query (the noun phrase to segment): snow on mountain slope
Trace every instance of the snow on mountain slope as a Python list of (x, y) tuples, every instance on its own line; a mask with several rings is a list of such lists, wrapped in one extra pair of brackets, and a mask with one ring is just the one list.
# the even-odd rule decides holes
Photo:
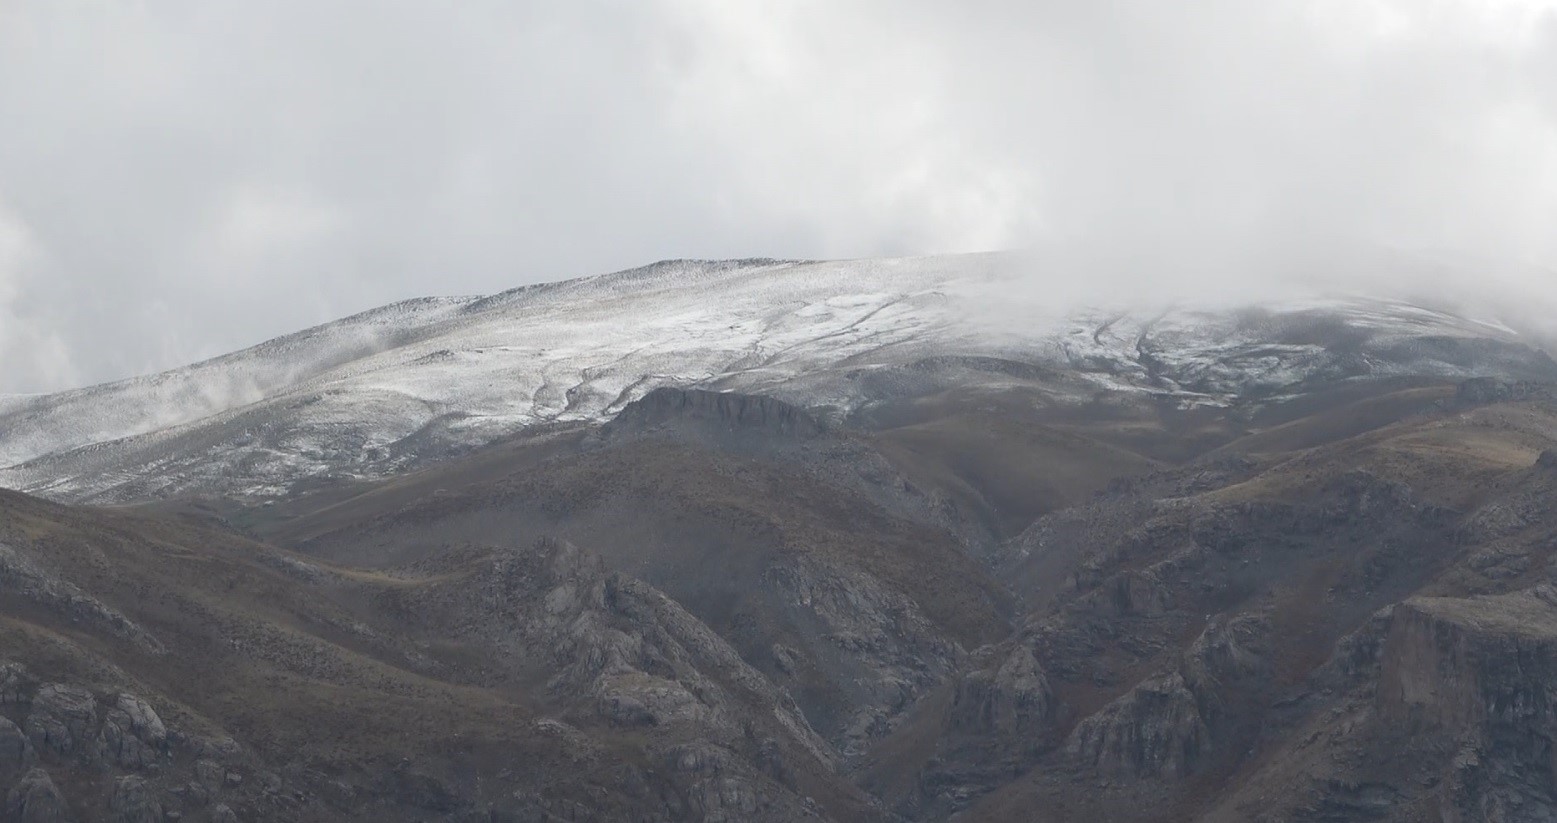
[(228, 409), (269, 398), (336, 367), (415, 340), (420, 332), (476, 299), (434, 298), (397, 303), (294, 334), (272, 340), (253, 348), (164, 373), (46, 396), (0, 398), (0, 464), (10, 464), (61, 448), (122, 438), (199, 420)]
[(1068, 369), (1089, 391), (1164, 392), (1190, 402), (1224, 403), (1252, 393), (1273, 394), (1311, 379), (1399, 373), (1458, 375), (1486, 370), (1542, 374), (1552, 361), (1520, 344), (1509, 330), (1403, 304), (1365, 301), (1291, 303), (1251, 310), (1085, 311), (1067, 314), (1043, 303), (1014, 255), (805, 263), (769, 261), (667, 262), (618, 273), (517, 289), (490, 297), (431, 299), (394, 304), (183, 369), (54, 395), (0, 400), (0, 485), (73, 500), (133, 500), (196, 492), (265, 497), (320, 478), (380, 476), (541, 423), (602, 419), (659, 384), (697, 385), (771, 393), (808, 406), (852, 411), (880, 392), (858, 376), (950, 355), (1047, 364)]

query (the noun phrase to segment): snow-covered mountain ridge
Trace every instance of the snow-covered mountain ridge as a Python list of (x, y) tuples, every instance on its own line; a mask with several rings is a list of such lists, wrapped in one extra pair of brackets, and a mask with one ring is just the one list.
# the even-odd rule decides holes
[(762, 392), (842, 417), (886, 396), (941, 389), (964, 378), (927, 375), (927, 365), (948, 357), (1042, 365), (1066, 372), (1054, 391), (1079, 397), (1099, 392), (1152, 393), (1187, 403), (1225, 403), (1292, 390), (1308, 380), (1396, 374), (1544, 376), (1553, 363), (1507, 328), (1401, 303), (1355, 300), (1289, 301), (1250, 309), (1076, 310), (1045, 304), (1031, 274), (1011, 255), (976, 255), (815, 263), (771, 261), (665, 262), (619, 273), (521, 288), (489, 297), (433, 298), (397, 303), (170, 372), (50, 395), (0, 398), (0, 485), (73, 500), (133, 500), (196, 492), (267, 496), (320, 477), (379, 477), (444, 453), (497, 440), (536, 424), (604, 419), (660, 384)]

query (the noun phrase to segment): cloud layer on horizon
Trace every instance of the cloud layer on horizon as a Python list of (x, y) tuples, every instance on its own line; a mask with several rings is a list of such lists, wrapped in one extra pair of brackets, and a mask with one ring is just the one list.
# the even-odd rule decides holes
[[(1542, 268), (1557, 259), (1557, 0), (1209, 0), (1205, 2), (884, 2), (662, 0), (633, 4), (279, 2), (230, 5), (171, 0), (89, 6), (23, 0), (0, 8), (0, 357), (0, 392), (53, 390), (177, 365), (388, 301), (422, 294), (479, 293), (676, 257), (851, 257), (1029, 247), (1063, 249), (1033, 282), (1066, 293), (1125, 288), (1172, 294), (1321, 276), (1341, 250), (1382, 245), (1502, 261), (1491, 276), (1479, 261), (1443, 277), (1445, 288), (1497, 288), (1557, 301), (1557, 287)], [(1404, 288), (1422, 273), (1389, 271), (1380, 281)]]

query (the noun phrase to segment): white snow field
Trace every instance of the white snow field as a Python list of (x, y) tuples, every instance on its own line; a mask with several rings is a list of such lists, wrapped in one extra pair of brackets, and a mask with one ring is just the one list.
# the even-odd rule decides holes
[[(1455, 376), (1473, 372), (1442, 340), (1485, 340), (1513, 348), (1508, 370), (1520, 373), (1551, 363), (1505, 327), (1384, 300), (1294, 300), (1249, 310), (1178, 307), (1167, 310), (1079, 309), (1046, 305), (1036, 278), (1015, 255), (985, 254), (906, 259), (823, 262), (666, 262), (623, 272), (522, 288), (483, 298), (432, 298), (398, 303), (165, 373), (49, 395), (0, 398), (0, 485), (73, 501), (127, 502), (196, 492), (262, 498), (320, 478), (381, 477), (434, 455), (494, 441), (541, 423), (606, 419), (654, 387), (668, 384), (763, 392), (842, 416), (871, 400), (858, 376), (943, 356), (987, 357), (1056, 366), (1075, 372), (1093, 390), (1179, 395), (1185, 403), (1228, 403), (1251, 393), (1276, 394), (1317, 374), (1364, 375), (1403, 373)], [(1362, 343), (1340, 352), (1333, 342), (1338, 328)], [(1319, 325), (1326, 339), (1308, 339), (1293, 330)]]

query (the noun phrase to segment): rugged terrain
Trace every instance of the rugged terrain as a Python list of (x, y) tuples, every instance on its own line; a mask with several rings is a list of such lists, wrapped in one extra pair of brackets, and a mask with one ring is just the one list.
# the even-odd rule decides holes
[(0, 780), (6, 820), (306, 820), (1557, 820), (1557, 579), (1547, 573), (1557, 542), (1557, 367), (1537, 340), (1486, 318), (1363, 298), (1055, 312), (1024, 296), (1020, 258), (986, 256), (905, 261), (677, 263), (478, 298), (420, 301), (385, 308), (175, 372), (57, 395), (0, 399), (0, 518)]

